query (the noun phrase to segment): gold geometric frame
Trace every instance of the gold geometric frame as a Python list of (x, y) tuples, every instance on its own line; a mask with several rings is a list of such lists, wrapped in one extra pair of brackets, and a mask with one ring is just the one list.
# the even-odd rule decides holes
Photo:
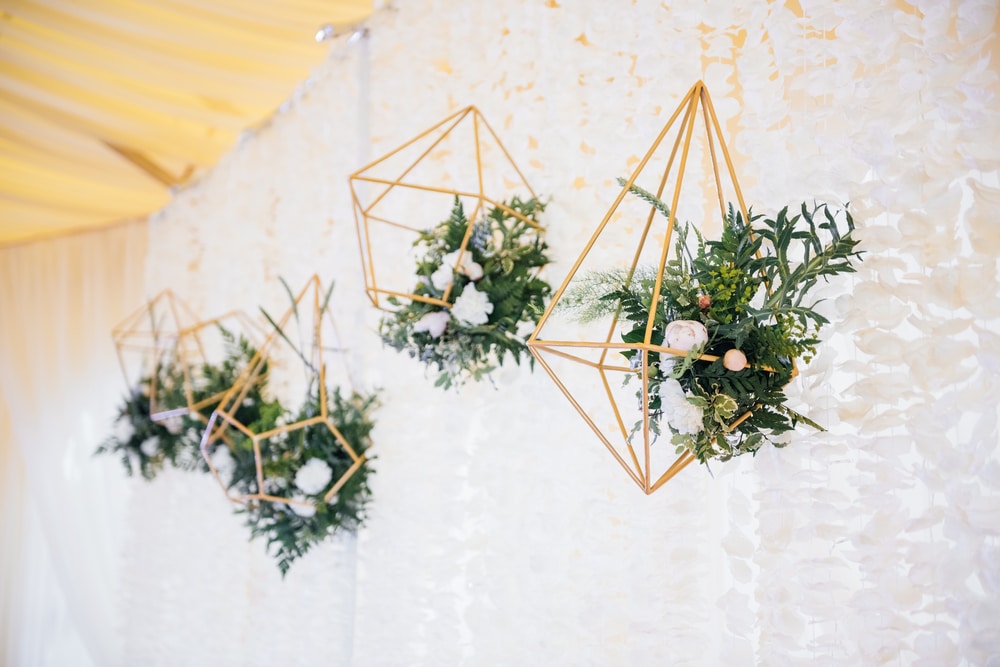
[[(491, 192), (485, 176), (499, 174), (499, 169), (512, 169), (501, 178), (508, 189), (524, 186), (533, 199), (537, 196), (493, 129), (476, 107), (470, 106), (458, 111), (351, 175), (350, 181), (357, 233), (367, 296), (376, 308), (388, 310), (381, 297), (397, 297), (424, 302), (451, 309), (450, 284), (441, 299), (415, 293), (405, 288), (380, 283), (381, 269), (388, 264), (380, 254), (379, 243), (373, 237), (376, 226), (383, 226), (415, 234), (425, 230), (381, 213), (380, 206), (395, 189), (409, 189), (426, 193), (444, 194), (475, 201), (472, 212), (467, 214), (468, 226), (453, 268), (459, 269), (476, 221), (488, 204), (500, 209), (541, 232), (539, 224), (504, 205)], [(439, 154), (448, 154), (443, 143), (470, 125), (472, 129), (472, 147), (463, 146), (456, 154), (471, 149), (471, 155), (456, 156), (475, 159), (474, 181), (469, 188), (443, 186), (437, 178), (414, 174), (419, 165)], [(484, 152), (497, 149), (498, 166), (484, 164)], [(417, 154), (414, 159), (405, 159), (409, 154)], [(384, 168), (391, 175), (379, 175)], [(367, 189), (374, 191), (368, 196)]]
[[(165, 289), (134, 311), (112, 329), (112, 337), (121, 371), (129, 390), (135, 379), (130, 377), (129, 364), (126, 360), (126, 355), (131, 352), (141, 354), (144, 361), (152, 354), (152, 368), (150, 375), (149, 413), (153, 421), (158, 421), (174, 415), (186, 413), (186, 409), (179, 413), (173, 408), (159, 405), (157, 399), (157, 381), (159, 368), (164, 358), (172, 353), (176, 348), (181, 332), (190, 327), (198, 319), (189, 307), (169, 289)], [(164, 321), (170, 321), (173, 327), (163, 327)]]
[[(306, 428), (327, 427), (352, 460), (352, 464), (323, 496), (327, 503), (368, 459), (363, 452), (359, 454), (347, 440), (329, 417), (326, 386), (326, 365), (323, 359), (325, 349), (323, 345), (322, 322), (325, 315), (335, 333), (336, 329), (328, 304), (323, 301), (324, 295), (319, 275), (313, 275), (294, 298), (291, 306), (276, 323), (282, 331), (290, 320), (300, 312), (304, 303), (312, 314), (313, 337), (309, 362), (319, 384), (320, 415), (277, 427), (257, 434), (236, 418), (236, 412), (254, 385), (264, 380), (271, 350), (284, 339), (277, 329), (269, 334), (239, 379), (227, 392), (211, 415), (201, 441), (201, 452), (212, 474), (230, 501), (245, 505), (259, 501), (278, 502), (294, 505), (315, 507), (311, 501), (277, 496), (265, 492), (261, 442), (279, 435)], [(207, 449), (221, 440), (231, 447), (228, 431), (231, 427), (251, 439), (254, 454), (257, 480), (257, 493), (233, 495), (223, 481)]]
[[(688, 92), (624, 185), (548, 306), (527, 344), (536, 359), (634, 482), (647, 494), (655, 492), (696, 458), (686, 449), (661, 473), (651, 471), (651, 441), (649, 403), (649, 355), (663, 353), (684, 357), (686, 351), (652, 343), (653, 326), (673, 231), (696, 121), (702, 120), (721, 218), (725, 220), (727, 203), (721, 178), (719, 153), (734, 190), (735, 197), (744, 220), (750, 219), (729, 152), (707, 89), (700, 80)], [(598, 340), (549, 340), (544, 337), (546, 325), (577, 272), (601, 235), (615, 218), (620, 205), (661, 145), (669, 148), (669, 157), (654, 193), (660, 200), (673, 175), (669, 213), (659, 249), (652, 303), (643, 341), (638, 343), (613, 342), (621, 313), (615, 313), (606, 336)], [(627, 455), (623, 455), (595, 422), (550, 364), (549, 356), (571, 361), (593, 369), (613, 412)], [(642, 450), (637, 453), (631, 441), (621, 409), (614, 396), (608, 373), (632, 373), (632, 368), (609, 360), (609, 353), (636, 350), (641, 361)], [(654, 220), (663, 220), (651, 204), (625, 280), (630, 284), (646, 245), (658, 235), (652, 230)], [(753, 413), (749, 410), (729, 425), (728, 430), (733, 429)], [(663, 141), (679, 119), (673, 143)], [(596, 361), (582, 356), (586, 349), (598, 354)], [(718, 356), (702, 354), (700, 360), (715, 361)]]
[[(158, 418), (163, 419), (170, 416), (187, 414), (207, 423), (208, 417), (204, 414), (213, 410), (227, 393), (229, 389), (195, 400), (195, 379), (191, 373), (199, 361), (208, 362), (208, 356), (203, 332), (208, 328), (219, 326), (228, 321), (235, 321), (238, 327), (226, 327), (227, 332), (237, 328), (245, 334), (250, 343), (256, 347), (265, 337), (260, 324), (242, 310), (233, 310), (212, 319), (200, 321), (193, 325), (183, 329), (178, 333), (175, 345), (174, 357), (182, 368), (186, 406), (161, 413)], [(186, 347), (190, 343), (193, 348)]]
[[(168, 288), (135, 311), (113, 329), (112, 336), (120, 366), (127, 383), (131, 382), (125, 357), (128, 352), (140, 352), (144, 356), (152, 355), (152, 369), (150, 377), (149, 413), (151, 421), (158, 422), (186, 415), (207, 423), (206, 408), (213, 408), (223, 396), (223, 392), (195, 399), (195, 381), (192, 371), (199, 362), (209, 363), (203, 334), (204, 330), (230, 320), (235, 322), (254, 345), (264, 338), (260, 327), (244, 311), (234, 310), (209, 320), (198, 321), (191, 309)], [(162, 401), (158, 393), (159, 369), (168, 359), (180, 366), (183, 378), (184, 405), (169, 405)], [(165, 308), (174, 325), (173, 329), (165, 332), (157, 323), (157, 310)], [(148, 330), (142, 327), (147, 316), (153, 323)], [(184, 321), (194, 322), (185, 326)]]

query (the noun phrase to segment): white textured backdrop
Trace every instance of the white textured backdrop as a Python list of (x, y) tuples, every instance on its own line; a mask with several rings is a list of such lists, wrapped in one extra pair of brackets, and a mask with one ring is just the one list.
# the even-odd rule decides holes
[[(125, 664), (188, 665), (754, 665), (1000, 665), (1000, 462), (997, 426), (1000, 380), (999, 189), (1000, 148), (995, 1), (783, 2), (573, 0), (478, 2), (412, 0), (375, 14), (369, 41), (336, 45), (329, 60), (270, 123), (245, 137), (220, 165), (151, 220), (147, 291), (170, 287), (206, 316), (236, 307), (282, 309), (281, 276), (296, 287), (315, 271), (338, 284), (336, 296), (354, 374), (364, 387), (384, 387), (385, 406), (378, 415), (373, 509), (366, 529), (309, 553), (282, 582), (260, 543), (251, 543), (209, 478), (171, 474), (136, 488), (129, 511), (129, 545), (122, 557)], [(548, 277), (558, 283), (615, 197), (614, 178), (631, 170), (689, 86), (705, 80), (736, 158), (747, 200), (763, 211), (810, 198), (851, 201), (867, 253), (861, 272), (827, 290), (828, 344), (791, 388), (794, 399), (831, 431), (795, 434), (792, 445), (708, 472), (694, 466), (649, 498), (633, 485), (542, 372), (506, 368), (490, 385), (440, 392), (413, 361), (381, 346), (363, 288), (348, 190), (347, 174), (463, 106), (474, 103), (491, 122), (535, 189), (553, 198), (545, 217), (556, 262)]]

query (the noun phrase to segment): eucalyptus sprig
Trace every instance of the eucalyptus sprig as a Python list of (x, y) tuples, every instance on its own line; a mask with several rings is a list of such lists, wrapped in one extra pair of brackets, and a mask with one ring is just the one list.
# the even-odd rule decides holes
[(550, 261), (537, 218), (546, 206), (536, 198), (525, 200), (516, 197), (491, 209), (483, 218), (471, 225), (457, 196), (449, 217), (435, 227), (420, 234), (414, 245), (425, 248), (416, 268), (417, 282), (412, 294), (441, 302), (447, 296), (450, 307), (417, 299), (406, 301), (393, 296), (387, 300), (396, 309), (380, 322), (380, 334), (385, 344), (418, 359), (437, 372), (436, 386), (448, 387), (486, 378), (510, 356), (518, 365), (524, 357), (534, 366), (525, 341), (544, 310), (552, 286), (538, 277), (538, 271)]
[[(633, 348), (622, 352), (637, 375), (646, 366), (650, 430), (658, 436), (661, 420), (666, 422), (679, 453), (689, 450), (702, 462), (756, 452), (766, 441), (781, 445), (771, 437), (792, 429), (801, 422), (821, 430), (822, 426), (788, 407), (784, 389), (795, 373), (795, 359), (810, 360), (820, 342), (819, 329), (828, 322), (808, 295), (820, 280), (855, 271), (853, 263), (861, 259), (853, 233), (855, 222), (847, 209), (835, 211), (823, 204), (800, 204), (792, 214), (786, 206), (774, 218), (750, 213), (748, 220), (730, 204), (719, 240), (705, 240), (693, 226), (676, 222), (674, 252), (662, 268), (662, 281), (653, 311), (657, 267), (639, 266), (634, 271), (612, 270), (585, 274), (571, 286), (559, 306), (584, 322), (613, 316), (632, 326), (621, 335), (624, 343), (646, 343), (647, 325), (652, 315), (651, 344), (688, 352), (684, 356), (668, 353), (653, 354)], [(631, 191), (669, 218), (668, 206), (647, 190), (632, 185)], [(643, 427), (640, 419), (633, 429), (633, 434)], [(685, 339), (687, 347), (677, 347)]]

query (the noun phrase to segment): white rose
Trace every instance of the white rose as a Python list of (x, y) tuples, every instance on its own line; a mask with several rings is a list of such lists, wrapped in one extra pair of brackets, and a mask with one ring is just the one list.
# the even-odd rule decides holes
[(453, 280), (453, 271), (452, 266), (443, 263), (431, 276), (431, 282), (435, 289), (442, 292), (446, 290)]
[(159, 438), (155, 435), (144, 440), (140, 445), (140, 449), (145, 456), (152, 457), (156, 454), (159, 448)]
[(677, 380), (667, 379), (660, 383), (658, 393), (661, 399), (661, 408), (670, 426), (680, 433), (694, 435), (703, 430), (703, 409), (689, 402), (688, 397)]
[(469, 283), (454, 303), (451, 312), (452, 316), (461, 323), (475, 326), (487, 323), (489, 314), (493, 312), (494, 307), (485, 292), (479, 292), (473, 284)]
[(460, 273), (470, 278), (471, 280), (476, 281), (483, 277), (483, 269), (481, 265), (472, 260), (472, 253), (467, 250), (462, 254), (461, 264), (458, 264), (459, 249), (443, 255), (442, 264), (447, 266), (454, 267)]
[(426, 313), (414, 324), (413, 333), (424, 332), (429, 333), (436, 338), (441, 336), (445, 329), (450, 318), (450, 314), (445, 310)]
[(236, 462), (233, 458), (228, 447), (221, 444), (216, 446), (215, 450), (210, 457), (212, 465), (224, 483), (228, 485), (231, 476), (236, 467)]
[(667, 353), (660, 353), (659, 358), (659, 366), (661, 373), (665, 376), (669, 375), (673, 370), (678, 358), (674, 355)]
[(116, 440), (122, 443), (126, 443), (130, 441), (135, 434), (135, 430), (129, 415), (118, 419), (116, 423), (115, 436), (114, 436)]
[[(316, 513), (316, 507), (311, 502), (308, 504), (301, 504), (293, 502), (288, 504), (288, 507), (296, 514), (301, 517), (306, 518), (313, 517)], [(304, 502), (310, 502), (305, 498), (300, 496), (296, 496), (292, 499)]]
[(690, 320), (677, 320), (669, 323), (666, 328), (665, 335), (666, 346), (678, 350), (689, 351), (697, 346), (706, 344), (708, 340), (708, 331), (702, 323)]
[(297, 472), (294, 479), (295, 485), (305, 493), (311, 495), (316, 495), (323, 491), (329, 483), (332, 478), (332, 470), (326, 462), (317, 458), (311, 458)]
[(460, 272), (467, 276), (473, 281), (478, 281), (483, 277), (484, 273), (482, 266), (478, 263), (468, 259), (466, 262), (465, 260), (460, 268)]

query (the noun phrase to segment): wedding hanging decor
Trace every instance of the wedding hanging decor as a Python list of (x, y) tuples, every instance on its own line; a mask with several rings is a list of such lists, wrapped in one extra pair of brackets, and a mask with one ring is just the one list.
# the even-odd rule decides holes
[(509, 355), (518, 365), (523, 358), (534, 362), (524, 342), (543, 311), (552, 289), (538, 274), (550, 260), (538, 216), (545, 208), (481, 113), (474, 107), (466, 107), (350, 176), (367, 295), (375, 307), (386, 311), (379, 328), (384, 343), (419, 360), (437, 373), (436, 386), (446, 387), (487, 378)]
[[(181, 366), (173, 360), (156, 364), (152, 374), (143, 377), (129, 391), (117, 414), (115, 432), (99, 446), (96, 453), (118, 454), (126, 471), (131, 476), (136, 470), (147, 480), (153, 479), (167, 464), (183, 470), (208, 470), (200, 454), (200, 442), (207, 420), (202, 411), (216, 400), (236, 382), (257, 351), (247, 338), (235, 335), (217, 323), (219, 335), (227, 342), (224, 359), (218, 364), (206, 363)], [(185, 400), (197, 408), (180, 410), (154, 421), (150, 412), (151, 398), (156, 388), (169, 387), (170, 391), (160, 396), (169, 402)], [(251, 401), (259, 400), (259, 396), (252, 394), (247, 398)]]
[(195, 318), (189, 307), (169, 290), (165, 290), (124, 320), (112, 333), (120, 365), (129, 388), (115, 421), (115, 433), (98, 446), (97, 453), (119, 454), (127, 474), (137, 471), (146, 479), (152, 479), (167, 463), (181, 469), (205, 469), (199, 451), (201, 434), (209, 414), (225, 391), (230, 388), (255, 353), (254, 341), (260, 338), (259, 328), (244, 313), (235, 311), (213, 319), (190, 324)]
[[(820, 342), (818, 331), (827, 320), (806, 297), (819, 280), (854, 270), (851, 262), (860, 258), (849, 212), (820, 204), (785, 207), (773, 218), (749, 212), (706, 87), (700, 82), (694, 85), (630, 177), (620, 180), (622, 190), (550, 303), (527, 346), (634, 482), (650, 495), (694, 460), (706, 463), (758, 451), (761, 446), (800, 423), (822, 428), (789, 406), (784, 389), (797, 373), (797, 358), (808, 362)], [(705, 240), (709, 232), (678, 221), (678, 210), (696, 213), (718, 205), (719, 240)], [(708, 180), (715, 183), (714, 197), (682, 191), (686, 171), (696, 171), (699, 165), (709, 170)], [(617, 221), (619, 234), (637, 242), (637, 247), (617, 239), (602, 246), (602, 235)], [(660, 174), (654, 193), (636, 184), (645, 171)], [(695, 124), (702, 119), (706, 137), (699, 154), (691, 141)], [(595, 386), (610, 408), (601, 413), (593, 396)], [(672, 175), (674, 180), (670, 205), (660, 199)], [(582, 267), (596, 257), (619, 265)], [(680, 116), (674, 142), (663, 142)], [(559, 327), (579, 336), (547, 335)], [(554, 312), (568, 315), (569, 325), (552, 317)], [(665, 219), (665, 229), (653, 226), (656, 219)], [(720, 174), (719, 150), (725, 169)], [(669, 442), (657, 442), (668, 433)]]
[[(313, 276), (297, 295), (288, 290), (291, 301), (289, 309), (277, 320), (264, 313), (274, 328), (244, 371), (215, 408), (199, 443), (203, 458), (228, 498), (239, 506), (253, 537), (263, 537), (284, 576), (293, 562), (321, 541), (340, 530), (354, 530), (363, 523), (370, 494), (368, 483), (372, 422), (371, 412), (379, 405), (377, 395), (327, 388), (327, 358), (343, 351), (323, 345), (337, 330), (328, 309), (333, 286), (324, 292), (318, 276)], [(277, 394), (304, 396), (301, 407), (293, 410), (284, 407)]]

